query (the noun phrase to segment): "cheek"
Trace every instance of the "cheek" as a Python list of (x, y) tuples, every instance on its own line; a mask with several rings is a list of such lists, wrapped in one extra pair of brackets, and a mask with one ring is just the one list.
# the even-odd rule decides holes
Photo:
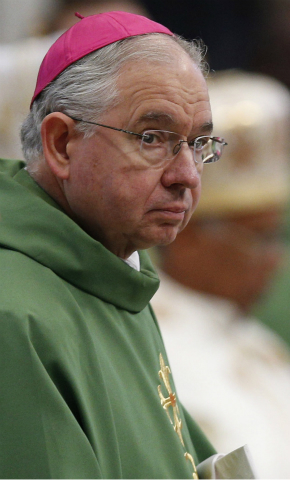
[(150, 171), (150, 169), (143, 170), (139, 170), (129, 170), (114, 178), (113, 183), (112, 193), (127, 203), (133, 202), (135, 205), (149, 203), (151, 199), (158, 195), (160, 180), (160, 172)]
[(190, 190), (189, 193), (190, 197), (191, 197), (190, 201), (190, 205), (191, 205), (187, 213), (186, 213), (182, 227), (183, 228), (187, 225), (190, 220), (196, 209), (197, 208), (201, 193), (201, 187), (200, 185), (194, 189)]
[(107, 176), (98, 182), (97, 191), (95, 189), (95, 204), (102, 212), (102, 217), (109, 220), (113, 218), (116, 225), (122, 224), (123, 228), (128, 228), (129, 225), (141, 220), (148, 197), (150, 193), (145, 181), (141, 181), (139, 177), (128, 173), (127, 175), (116, 175), (112, 174)]
[(197, 207), (200, 199), (201, 193), (201, 183), (199, 183), (199, 184), (196, 188), (191, 190), (190, 192), (192, 200), (192, 204), (191, 213), (193, 213)]

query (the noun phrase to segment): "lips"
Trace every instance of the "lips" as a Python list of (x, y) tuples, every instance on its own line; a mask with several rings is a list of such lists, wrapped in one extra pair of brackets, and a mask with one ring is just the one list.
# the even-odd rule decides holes
[(180, 213), (185, 213), (189, 208), (189, 206), (188, 205), (180, 204), (175, 204), (173, 205), (171, 204), (159, 207), (152, 209), (154, 211), (167, 212), (179, 214)]
[(186, 213), (184, 212), (188, 209), (184, 207), (179, 208), (175, 207), (167, 208), (166, 207), (159, 210), (162, 211), (176, 213)]
[(165, 207), (154, 209), (151, 210), (151, 212), (161, 219), (167, 223), (167, 222), (174, 223), (178, 222), (183, 221), (185, 215), (187, 210), (188, 210), (188, 207), (182, 206), (165, 206)]

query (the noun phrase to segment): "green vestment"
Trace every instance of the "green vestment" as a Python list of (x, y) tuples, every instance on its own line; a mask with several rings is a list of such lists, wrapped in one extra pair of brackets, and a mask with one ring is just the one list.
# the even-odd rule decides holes
[[(168, 412), (162, 407), (158, 387), (166, 398), (169, 394), (159, 374), (161, 353), (167, 366), (168, 362), (159, 330), (149, 302), (158, 287), (159, 280), (145, 252), (140, 252), (141, 272), (134, 270), (88, 235), (62, 211), (60, 207), (35, 183), (23, 168), (22, 162), (0, 161), (0, 438), (0, 478), (192, 478), (192, 463), (183, 456), (186, 451), (199, 463), (215, 452), (202, 433), (180, 405), (179, 412), (182, 422), (183, 446), (169, 419), (168, 413), (173, 420), (173, 406), (169, 405)], [(176, 389), (170, 377), (173, 394)]]

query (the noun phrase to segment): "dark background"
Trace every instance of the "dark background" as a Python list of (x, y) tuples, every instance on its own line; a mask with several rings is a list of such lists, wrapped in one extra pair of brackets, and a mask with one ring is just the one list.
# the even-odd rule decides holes
[(163, 23), (174, 32), (188, 38), (201, 38), (208, 47), (207, 60), (212, 70), (219, 70), (231, 68), (237, 68), (269, 74), (280, 80), (290, 87), (290, 0), (171, 0), (170, 2), (162, 0), (144, 0), (143, 3), (156, 21)]

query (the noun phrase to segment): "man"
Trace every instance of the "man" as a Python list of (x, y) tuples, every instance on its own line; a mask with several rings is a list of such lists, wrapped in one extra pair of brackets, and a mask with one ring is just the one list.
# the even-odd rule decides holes
[(175, 37), (168, 29), (143, 17), (123, 12), (112, 12), (83, 18), (59, 38), (49, 50), (40, 68), (30, 113), (23, 125), (21, 135), (26, 165), (22, 162), (2, 161), (0, 209), (1, 321), (1, 386), (0, 473), (3, 478), (189, 478), (196, 475), (196, 465), (216, 452), (179, 403), (155, 317), (148, 303), (158, 287), (159, 281), (144, 249), (172, 242), (187, 223), (199, 200), (202, 163), (218, 160), (225, 141), (211, 138), (212, 122), (207, 89), (202, 70), (202, 53), (199, 47)]
[(215, 125), (227, 139), (228, 146), (221, 162), (204, 171), (202, 199), (187, 228), (179, 235), (174, 243), (160, 248), (162, 269), (167, 275), (161, 275), (161, 288), (154, 297), (152, 303), (159, 321), (180, 397), (186, 407), (196, 418), (218, 450), (225, 451), (247, 442), (257, 469), (258, 478), (290, 478), (290, 470), (287, 452), (290, 440), (290, 357), (288, 349), (275, 335), (248, 313), (253, 303), (265, 289), (278, 266), (284, 260), (282, 243), (279, 237), (283, 211), (289, 196), (289, 150), (288, 145), (290, 110), (290, 95), (285, 87), (273, 79), (260, 75), (238, 71), (226, 71), (217, 73), (208, 85)]

